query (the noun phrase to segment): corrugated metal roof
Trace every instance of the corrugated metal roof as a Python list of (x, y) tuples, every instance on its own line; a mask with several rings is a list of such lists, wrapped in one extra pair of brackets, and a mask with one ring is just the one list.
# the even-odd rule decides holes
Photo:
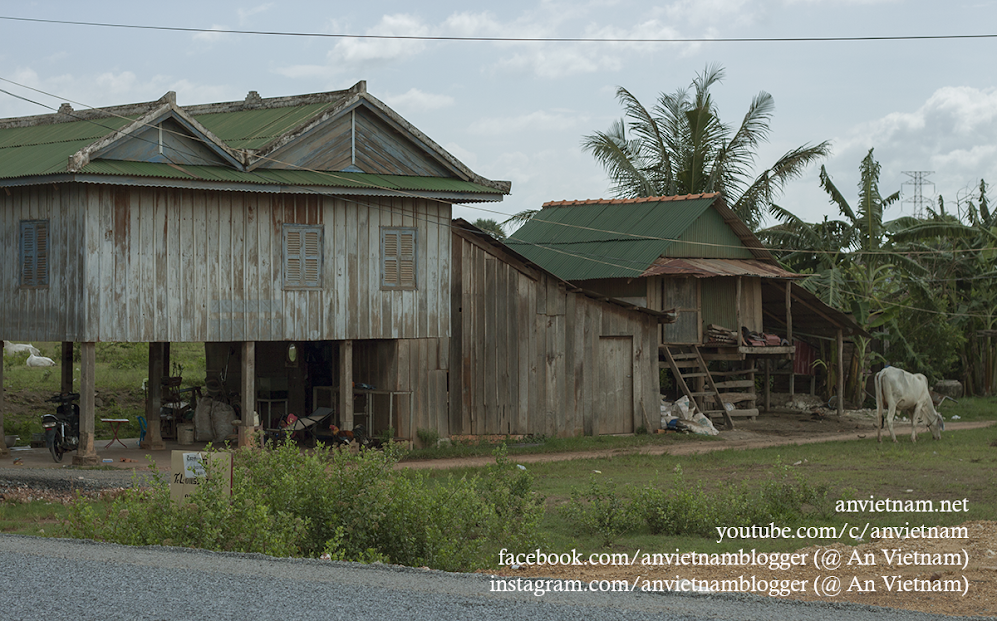
[(97, 121), (82, 121), (0, 129), (0, 178), (12, 178), (26, 176), (51, 174), (66, 170), (69, 157), (81, 149), (104, 136), (125, 126), (131, 120), (118, 118), (110, 118)]
[(765, 278), (798, 279), (804, 279), (808, 276), (789, 272), (777, 266), (753, 260), (716, 259), (672, 258), (660, 257), (640, 276), (681, 275), (702, 278), (721, 276), (755, 276)]
[(506, 243), (520, 253), (565, 280), (582, 280), (600, 278), (638, 277), (719, 198), (717, 194), (702, 194), (678, 197), (658, 197), (639, 199), (586, 201), (567, 201), (546, 203), (543, 210), (514, 233)]
[(339, 101), (310, 104), (299, 106), (197, 115), (193, 117), (206, 128), (234, 149), (257, 149), (263, 146), (325, 110), (336, 105)]
[(433, 192), (454, 192), (496, 195), (496, 190), (479, 184), (451, 178), (422, 177), (357, 173), (261, 169), (251, 172), (241, 172), (227, 167), (215, 166), (174, 165), (157, 163), (103, 160), (97, 160), (91, 162), (79, 172), (84, 175), (130, 176), (181, 180), (240, 183), (255, 185), (308, 186), (377, 189), (392, 191)]

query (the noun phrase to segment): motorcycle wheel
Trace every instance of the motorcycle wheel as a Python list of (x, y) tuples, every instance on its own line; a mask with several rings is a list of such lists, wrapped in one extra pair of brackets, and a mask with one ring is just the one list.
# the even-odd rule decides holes
[(50, 451), (54, 461), (57, 462), (61, 462), (63, 457), (63, 452), (61, 448), (62, 438), (60, 434), (56, 434), (55, 438), (53, 443), (49, 445)]

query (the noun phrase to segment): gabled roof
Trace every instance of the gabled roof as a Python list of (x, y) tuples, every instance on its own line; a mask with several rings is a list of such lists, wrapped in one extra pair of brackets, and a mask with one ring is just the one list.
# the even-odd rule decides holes
[(627, 199), (547, 202), (539, 213), (517, 230), (506, 243), (523, 255), (566, 280), (572, 281), (603, 278), (632, 278), (644, 276), (659, 257), (727, 259), (731, 261), (752, 260), (774, 266), (779, 265), (769, 252), (734, 213), (728, 208), (719, 193)]
[(264, 99), (254, 91), (244, 101), (179, 107), (173, 92), (154, 102), (76, 111), (65, 103), (56, 114), (0, 120), (0, 185), (26, 185), (66, 181), (190, 187), (257, 191), (306, 192), (322, 188), (339, 188), (341, 192), (395, 195), (400, 192), (455, 202), (499, 200), (511, 190), (511, 182), (489, 180), (476, 174), (388, 107), (367, 93), (362, 81), (348, 90)]
[(511, 249), (500, 240), (463, 219), (453, 219), (451, 230), (453, 234), (468, 240), (511, 265), (534, 280), (538, 279), (537, 271), (548, 275), (556, 281), (562, 282), (568, 291), (580, 294), (604, 303), (608, 303), (651, 316), (659, 323), (674, 323), (676, 316), (674, 310), (668, 311), (660, 311), (633, 304), (629, 302), (580, 288), (560, 278), (555, 274), (532, 262), (524, 256)]

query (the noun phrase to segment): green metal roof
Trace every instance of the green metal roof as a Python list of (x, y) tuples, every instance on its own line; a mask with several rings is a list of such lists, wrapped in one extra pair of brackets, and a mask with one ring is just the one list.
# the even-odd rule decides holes
[[(57, 175), (63, 180), (97, 181), (101, 175), (119, 177), (108, 182), (120, 183), (123, 179), (154, 186), (157, 178), (163, 180), (163, 185), (205, 182), (234, 185), (233, 189), (251, 189), (255, 186), (307, 186), (355, 188), (371, 191), (408, 191), (440, 198), (463, 200), (495, 200), (508, 192), (508, 183), (488, 181), (461, 167), (466, 175), (445, 178), (318, 171), (259, 169), (248, 172), (227, 155), (220, 154), (219, 160), (231, 161), (233, 165), (172, 165), (147, 155), (123, 159), (101, 159), (101, 153), (86, 148), (104, 139), (106, 147), (119, 142), (107, 139), (141, 117), (175, 101), (168, 95), (160, 101), (79, 112), (78, 120), (64, 122), (65, 114), (0, 120), (0, 180), (18, 179), (17, 183), (49, 182)], [(238, 109), (239, 102), (200, 105), (182, 109), (231, 150), (257, 151), (329, 111), (340, 108), (351, 97), (364, 102), (365, 86), (362, 82), (350, 90), (262, 100), (259, 108)], [(70, 168), (70, 157), (81, 154)], [(131, 135), (120, 140), (142, 140)]]
[(250, 172), (243, 172), (221, 166), (174, 165), (158, 163), (106, 160), (96, 160), (91, 162), (80, 171), (81, 175), (129, 176), (178, 180), (236, 183), (258, 185), (337, 187), (358, 189), (421, 192), (452, 192), (496, 195), (496, 190), (479, 184), (452, 178), (423, 177), (359, 173), (260, 169)]
[(36, 175), (45, 175), (66, 171), (69, 157), (81, 149), (108, 134), (130, 123), (134, 119), (107, 118), (96, 121), (80, 121), (0, 129), (0, 178), (12, 178)]
[(549, 203), (533, 218), (516, 231), (506, 242), (513, 249), (564, 280), (582, 280), (600, 278), (638, 277), (660, 256), (667, 254), (669, 247), (680, 244), (683, 236), (704, 214), (717, 199), (717, 195), (696, 195), (692, 197), (671, 197), (651, 200), (643, 199), (612, 201), (585, 201)]
[(306, 105), (279, 108), (203, 114), (193, 117), (202, 125), (234, 149), (257, 149), (262, 147), (311, 118), (336, 105), (339, 102), (324, 102)]

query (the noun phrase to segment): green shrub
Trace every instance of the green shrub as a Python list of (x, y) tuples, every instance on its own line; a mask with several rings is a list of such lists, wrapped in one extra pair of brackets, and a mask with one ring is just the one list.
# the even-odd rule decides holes
[(426, 428), (421, 428), (417, 430), (417, 436), (423, 448), (433, 448), (437, 446), (440, 436), (437, 430)]
[(612, 488), (612, 481), (602, 485), (593, 476), (587, 491), (572, 490), (570, 503), (562, 509), (564, 517), (586, 532), (599, 535), (604, 546), (610, 546), (621, 535), (631, 531), (639, 526), (641, 517), (635, 509), (635, 504), (629, 500), (621, 497)]
[(513, 545), (535, 545), (545, 504), (532, 490), (532, 478), (501, 459), (481, 477), (431, 481), (426, 473), (395, 471), (399, 450), (393, 443), (383, 451), (362, 451), (358, 454), (321, 446), (303, 453), (292, 443), (284, 443), (266, 451), (243, 449), (233, 452), (233, 488), (231, 498), (223, 493), (217, 481), (199, 486), (184, 507), (171, 503), (167, 484), (161, 480), (148, 489), (128, 489), (100, 515), (94, 505), (79, 497), (71, 508), (68, 523), (71, 536), (136, 545), (174, 545), (285, 556), (328, 556), (339, 560), (380, 561), (461, 572), (489, 565), (494, 557), (492, 550)]

